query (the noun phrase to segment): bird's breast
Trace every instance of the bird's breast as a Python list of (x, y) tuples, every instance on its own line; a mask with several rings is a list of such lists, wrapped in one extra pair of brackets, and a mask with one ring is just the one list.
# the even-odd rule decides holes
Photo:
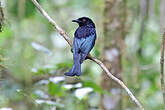
[(76, 30), (75, 35), (75, 37), (80, 38), (85, 38), (90, 36), (96, 33), (95, 30), (95, 28), (80, 28), (80, 27)]

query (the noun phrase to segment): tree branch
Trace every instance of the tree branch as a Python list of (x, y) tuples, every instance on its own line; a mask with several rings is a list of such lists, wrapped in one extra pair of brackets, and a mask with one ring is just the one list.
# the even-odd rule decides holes
[(164, 55), (165, 41), (165, 31), (162, 36), (162, 41), (161, 48), (161, 52), (160, 65), (161, 65), (160, 68), (160, 75), (161, 85), (163, 96), (164, 106), (165, 104), (165, 89), (164, 76)]
[[(93, 57), (89, 54), (87, 57), (91, 60), (98, 64), (105, 72), (107, 75), (117, 83), (124, 89), (125, 89), (125, 90), (130, 97), (133, 102), (142, 110), (144, 110), (144, 109), (143, 107), (133, 94), (122, 81), (117, 78), (111, 74), (111, 73), (103, 63), (99, 60)], [(32, 0), (32, 1), (37, 8), (41, 13), (49, 22), (49, 23), (53, 25), (54, 27), (60, 34), (68, 43), (72, 48), (72, 41), (67, 35), (64, 30), (60, 28), (52, 18), (46, 13), (44, 9), (42, 9), (42, 8), (36, 0)]]

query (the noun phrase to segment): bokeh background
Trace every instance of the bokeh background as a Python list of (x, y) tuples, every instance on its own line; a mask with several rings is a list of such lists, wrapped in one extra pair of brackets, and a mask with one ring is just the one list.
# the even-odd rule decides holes
[[(0, 33), (0, 110), (138, 110), (138, 107), (132, 102), (127, 93), (105, 75), (100, 67), (90, 60), (86, 60), (82, 65), (82, 77), (65, 77), (64, 73), (70, 69), (73, 63), (71, 49), (67, 43), (44, 17), (43, 17), (30, 0), (1, 0), (1, 13), (3, 20), (3, 27)], [(102, 60), (114, 75), (122, 80), (142, 104), (146, 110), (163, 110), (163, 102), (160, 84), (160, 66), (159, 62), (160, 58), (161, 34), (162, 35), (165, 22), (165, 0), (37, 0), (40, 4), (56, 22), (61, 28), (65, 30), (68, 36), (72, 39), (75, 31), (78, 25), (71, 22), (74, 19), (84, 16), (90, 17), (96, 23), (97, 37), (96, 45), (90, 54)]]

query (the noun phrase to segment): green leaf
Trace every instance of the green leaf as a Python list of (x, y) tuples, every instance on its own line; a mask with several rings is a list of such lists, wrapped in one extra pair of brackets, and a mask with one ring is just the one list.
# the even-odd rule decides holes
[(8, 27), (4, 26), (1, 33), (0, 34), (0, 44), (2, 44), (5, 39), (5, 38), (9, 38), (12, 37), (13, 33), (11, 29)]
[(37, 71), (36, 75), (47, 74), (51, 73), (50, 72), (50, 69), (48, 68), (39, 68)]
[(94, 53), (95, 51), (95, 55), (97, 58), (100, 54), (100, 53), (98, 49), (95, 49)]
[(65, 89), (62, 87), (60, 83), (58, 84), (54, 84), (53, 82), (49, 82), (48, 87), (49, 94), (53, 96), (57, 96), (61, 97), (59, 96), (64, 96)]
[(56, 65), (56, 69), (65, 68), (63, 67), (70, 68), (72, 67), (72, 63), (66, 62), (64, 63), (60, 63)]

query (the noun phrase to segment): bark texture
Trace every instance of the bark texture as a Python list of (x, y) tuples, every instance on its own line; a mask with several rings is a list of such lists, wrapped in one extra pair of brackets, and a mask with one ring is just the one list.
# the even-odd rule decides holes
[(161, 33), (165, 32), (164, 31), (165, 25), (165, 0), (161, 0), (160, 3), (160, 23)]
[[(126, 14), (126, 5), (124, 0), (105, 0), (104, 19), (104, 59), (104, 63), (112, 73), (114, 75), (118, 78), (121, 79), (122, 66), (121, 61), (122, 55), (122, 51), (123, 51), (125, 46), (124, 43), (125, 30)], [(103, 88), (113, 94), (115, 96), (109, 97), (111, 96), (103, 95), (101, 98), (101, 104), (102, 110), (122, 110), (121, 90), (120, 86), (110, 79), (108, 78), (106, 74), (102, 74), (102, 80), (101, 84)]]
[(2, 31), (2, 27), (4, 19), (4, 15), (3, 10), (1, 4), (1, 0), (0, 3), (0, 33)]

